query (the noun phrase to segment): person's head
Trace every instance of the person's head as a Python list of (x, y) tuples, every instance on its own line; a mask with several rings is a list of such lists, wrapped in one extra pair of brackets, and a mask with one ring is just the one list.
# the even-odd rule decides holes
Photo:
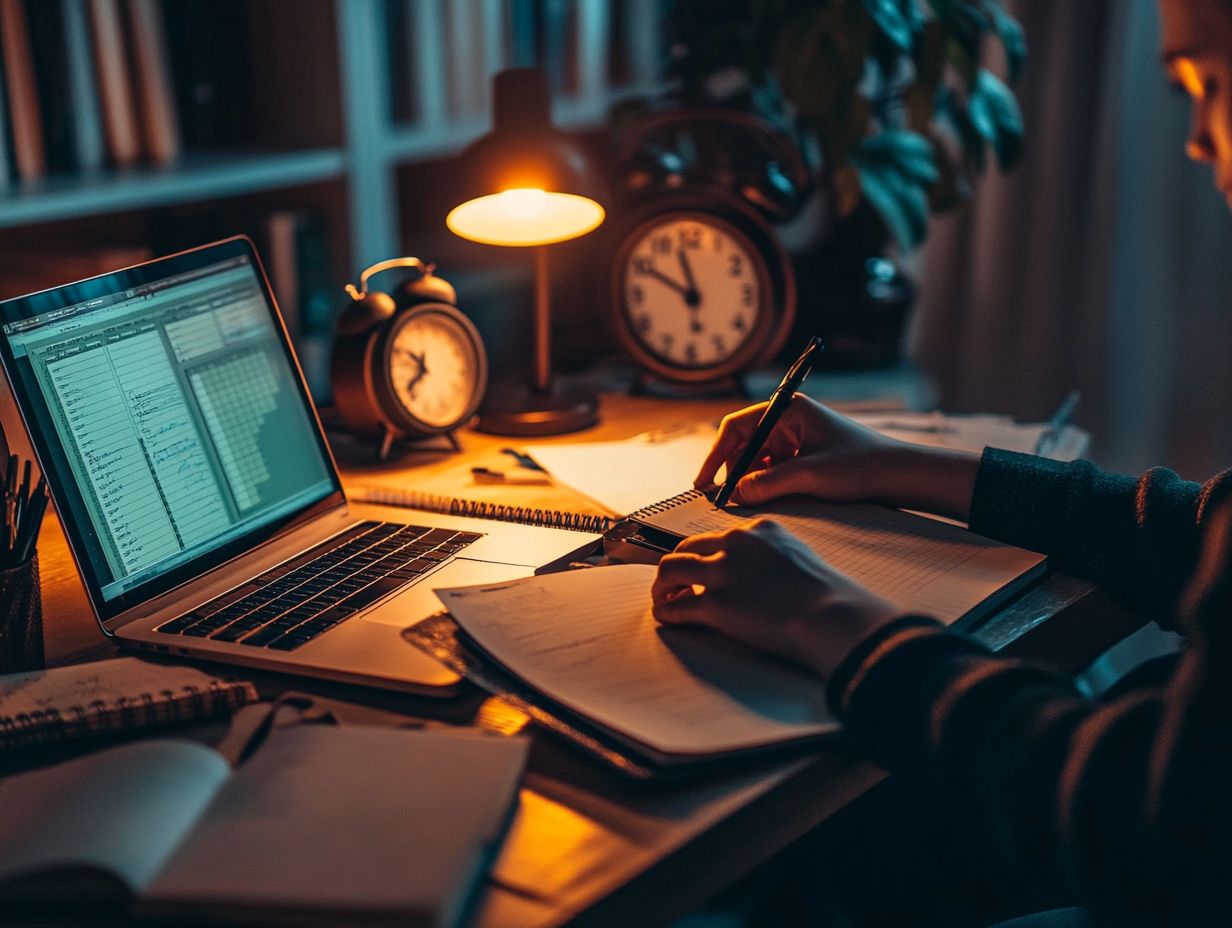
[(1210, 164), (1214, 173), (1215, 184), (1232, 207), (1232, 0), (1159, 0), (1163, 31), (1163, 58), (1170, 76), (1190, 97), (1192, 104), (1192, 126), (1186, 149), (1190, 158)]

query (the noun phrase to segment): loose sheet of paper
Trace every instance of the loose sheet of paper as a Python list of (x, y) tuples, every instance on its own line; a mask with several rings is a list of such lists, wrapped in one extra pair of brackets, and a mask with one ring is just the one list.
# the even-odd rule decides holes
[(713, 427), (699, 426), (645, 433), (626, 440), (529, 446), (528, 453), (557, 481), (594, 500), (614, 515), (622, 516), (676, 494), (692, 483), (717, 434)]
[(733, 751), (821, 734), (837, 727), (827, 708), (824, 683), (802, 671), (702, 629), (661, 627), (652, 616), (650, 591), (657, 568), (645, 565), (626, 565), (558, 573), (509, 582), (435, 591), (461, 627), (490, 655), (531, 686), (568, 708), (632, 739), (667, 754), (700, 755)]
[[(856, 421), (891, 437), (917, 444), (981, 452), (986, 446), (1025, 453), (1034, 453), (1041, 436), (1048, 427), (1047, 423), (1019, 423), (1007, 416), (991, 415), (947, 415), (939, 411), (930, 413), (898, 412), (853, 415)], [(1049, 447), (1046, 456), (1059, 460), (1074, 460), (1087, 452), (1090, 436), (1083, 430), (1067, 424), (1061, 431), (1057, 441)]]
[(699, 493), (691, 500), (645, 519), (651, 525), (683, 536), (728, 530), (758, 515), (779, 522), (828, 563), (906, 610), (928, 614), (950, 624), (1019, 579), (1041, 567), (1044, 556), (996, 542), (947, 523), (880, 506), (828, 504), (802, 497), (784, 498), (755, 510), (736, 507), (720, 510)]

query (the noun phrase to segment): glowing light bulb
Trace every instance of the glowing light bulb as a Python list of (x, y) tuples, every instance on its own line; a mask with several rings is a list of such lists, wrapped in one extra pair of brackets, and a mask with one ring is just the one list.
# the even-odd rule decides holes
[(543, 214), (547, 206), (547, 195), (544, 190), (533, 188), (519, 188), (502, 191), (499, 195), (500, 206), (512, 218), (527, 220), (537, 218)]

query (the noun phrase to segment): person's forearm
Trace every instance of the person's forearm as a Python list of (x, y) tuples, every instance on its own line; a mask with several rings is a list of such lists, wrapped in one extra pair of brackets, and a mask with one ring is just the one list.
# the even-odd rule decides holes
[(912, 445), (904, 443), (887, 452), (886, 459), (879, 467), (876, 479), (878, 487), (876, 498), (880, 502), (897, 507), (925, 511), (965, 522), (969, 521), (973, 491), (980, 464), (980, 455), (972, 452)]

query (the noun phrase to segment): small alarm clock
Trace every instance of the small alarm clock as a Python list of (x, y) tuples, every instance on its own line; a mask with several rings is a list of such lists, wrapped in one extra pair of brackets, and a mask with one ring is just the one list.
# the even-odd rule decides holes
[(770, 360), (782, 346), (795, 318), (796, 292), (791, 258), (768, 221), (791, 218), (809, 181), (808, 171), (788, 139), (760, 118), (716, 107), (658, 113), (643, 122), (623, 150), (625, 200), (609, 231), (609, 303), (614, 331), (623, 349), (651, 375), (671, 385), (712, 387), (725, 381), (738, 383), (741, 373)]
[[(379, 439), (379, 457), (385, 460), (394, 442), (444, 435), (458, 448), (453, 432), (474, 417), (485, 392), (488, 372), (487, 357), (480, 335), (471, 321), (458, 309), (455, 289), (417, 257), (390, 259), (371, 266), (361, 274), (358, 287), (348, 284), (346, 290), (351, 299), (337, 320), (331, 363), (331, 379), (335, 408), (344, 426), (354, 433)], [(368, 290), (371, 277), (394, 268), (412, 268), (421, 272), (389, 293)]]

